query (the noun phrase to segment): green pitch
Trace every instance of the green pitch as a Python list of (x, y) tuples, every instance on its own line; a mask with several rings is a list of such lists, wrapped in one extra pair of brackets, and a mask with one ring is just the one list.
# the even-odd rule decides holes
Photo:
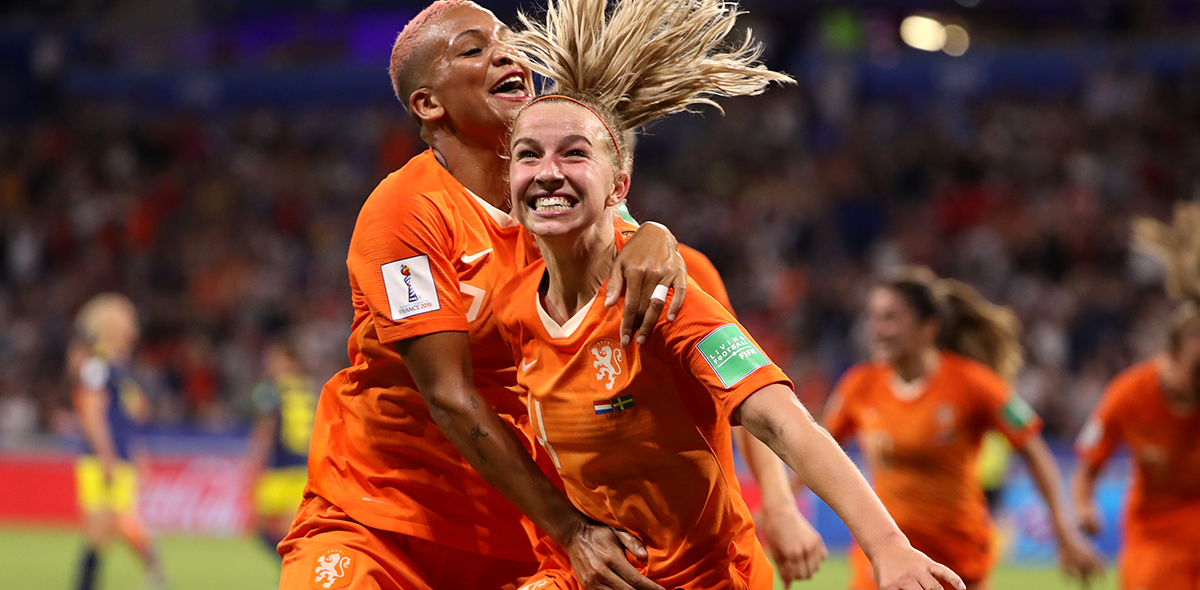
[[(278, 587), (278, 563), (253, 539), (218, 539), (183, 537), (165, 537), (160, 540), (161, 555), (173, 590), (270, 590)], [(26, 590), (69, 590), (73, 588), (82, 539), (78, 532), (60, 529), (0, 528), (0, 552), (13, 567), (8, 567), (3, 587)], [(994, 580), (995, 590), (1053, 590), (1079, 587), (1068, 583), (1053, 569), (1030, 569), (1005, 566), (999, 569)], [(135, 558), (124, 546), (117, 544), (105, 556), (101, 565), (99, 590), (135, 590), (140, 588), (140, 571)], [(837, 557), (827, 561), (813, 580), (792, 585), (793, 590), (842, 590), (849, 572), (845, 560)], [(1115, 577), (1111, 572), (1101, 583), (1091, 585), (1094, 590), (1116, 589)]]

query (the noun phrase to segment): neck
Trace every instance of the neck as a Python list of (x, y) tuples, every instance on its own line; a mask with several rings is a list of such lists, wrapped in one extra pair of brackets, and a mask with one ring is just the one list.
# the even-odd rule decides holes
[(1190, 407), (1200, 403), (1200, 392), (1191, 386), (1191, 376), (1186, 373), (1186, 369), (1169, 356), (1165, 355), (1161, 364), (1160, 375), (1160, 383), (1165, 396), (1172, 402), (1178, 405)]
[(602, 221), (575, 235), (546, 238), (538, 237), (537, 241), (543, 255), (549, 277), (547, 290), (543, 297), (543, 305), (549, 315), (560, 323), (567, 321), (592, 300), (610, 272), (617, 250), (616, 240), (611, 224)]
[(440, 130), (434, 130), (430, 143), (439, 161), (456, 180), (473, 193), (495, 207), (507, 213), (510, 209), (508, 181), (508, 162), (501, 157), (502, 147), (498, 142), (478, 142)]
[(899, 378), (905, 382), (910, 383), (929, 376), (936, 372), (941, 358), (937, 347), (925, 347), (921, 352), (898, 360), (893, 365), (893, 369)]

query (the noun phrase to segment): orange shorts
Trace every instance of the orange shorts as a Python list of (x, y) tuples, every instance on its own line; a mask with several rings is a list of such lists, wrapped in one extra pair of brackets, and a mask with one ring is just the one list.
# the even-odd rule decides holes
[[(969, 588), (985, 588), (996, 560), (991, 546), (970, 542), (966, 539), (958, 539), (941, 535), (934, 536), (917, 532), (904, 531), (913, 547), (922, 552), (935, 561), (948, 567), (963, 579)], [(876, 590), (872, 566), (859, 546), (854, 542), (847, 552), (852, 571), (849, 587), (852, 590)]]
[(355, 521), (338, 508), (319, 496), (308, 495), (301, 506), (289, 534), (279, 546), (279, 553), (283, 558), (280, 590), (335, 590), (340, 588), (403, 590), (512, 590), (538, 569), (536, 563), (515, 561), (474, 554), (415, 537), (367, 527)]
[(1161, 589), (1184, 590), (1200, 590), (1200, 547), (1160, 540), (1137, 540), (1130, 538), (1120, 558), (1120, 574), (1122, 590), (1156, 590)]

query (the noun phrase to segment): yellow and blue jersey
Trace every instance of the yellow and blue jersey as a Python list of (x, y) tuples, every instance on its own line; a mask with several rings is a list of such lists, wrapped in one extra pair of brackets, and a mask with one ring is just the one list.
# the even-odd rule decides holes
[[(112, 363), (98, 356), (93, 356), (86, 360), (79, 371), (79, 384), (83, 387), (100, 392), (107, 397), (107, 420), (117, 455), (123, 461), (129, 461), (131, 441), (136, 437), (142, 417), (148, 414), (148, 400), (143, 390), (133, 378), (127, 368), (121, 365)], [(87, 453), (95, 453), (88, 443)]]
[(317, 393), (308, 377), (297, 375), (286, 375), (260, 383), (251, 395), (258, 415), (274, 414), (277, 419), (273, 443), (268, 455), (267, 466), (271, 469), (306, 466), (317, 400)]

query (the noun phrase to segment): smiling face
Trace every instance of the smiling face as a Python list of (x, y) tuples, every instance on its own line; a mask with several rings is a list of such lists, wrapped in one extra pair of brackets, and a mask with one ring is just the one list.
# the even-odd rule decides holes
[(424, 73), (416, 88), (409, 96), (410, 111), (424, 121), (443, 119), (457, 132), (469, 135), (482, 133), (502, 138), (507, 127), (521, 107), (532, 98), (529, 70), (516, 63), (512, 58), (513, 49), (506, 43), (513, 33), (490, 12), (474, 4), (464, 4), (448, 10), (428, 26), (419, 48), (413, 51), (413, 60), (420, 60), (427, 53), (428, 65), (416, 71)]
[(574, 234), (597, 225), (599, 221), (608, 219), (604, 212), (622, 201), (628, 189), (628, 175), (619, 170), (612, 140), (608, 131), (596, 114), (578, 104), (554, 99), (535, 103), (521, 113), (512, 131), (510, 146), (510, 186), (515, 217), (538, 237), (549, 238)]

